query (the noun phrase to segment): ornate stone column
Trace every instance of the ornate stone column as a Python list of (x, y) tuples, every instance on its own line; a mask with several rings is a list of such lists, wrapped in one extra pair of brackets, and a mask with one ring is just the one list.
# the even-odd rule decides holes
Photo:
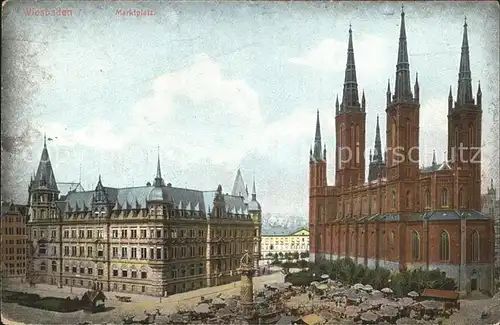
[(240, 290), (241, 304), (243, 308), (245, 316), (248, 318), (254, 318), (253, 299), (253, 277), (255, 272), (255, 268), (253, 266), (253, 260), (248, 250), (246, 250), (240, 261), (240, 266), (238, 270), (241, 276), (241, 285)]

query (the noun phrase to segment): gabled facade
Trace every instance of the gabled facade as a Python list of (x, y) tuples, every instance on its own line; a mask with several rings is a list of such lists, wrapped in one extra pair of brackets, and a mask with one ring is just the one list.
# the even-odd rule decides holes
[[(72, 184), (69, 190), (60, 194), (51, 165), (45, 142), (37, 172), (29, 187), (28, 239), (30, 251), (28, 258), (29, 269), (27, 277), (30, 282), (66, 286), (97, 288), (102, 290), (160, 295), (182, 292), (202, 287), (218, 285), (239, 280), (237, 270), (240, 259), (246, 249), (253, 254), (257, 264), (260, 256), (260, 234), (261, 208), (257, 201), (254, 181), (252, 197), (247, 203), (245, 197), (224, 193), (221, 184), (214, 191), (202, 191), (175, 187), (163, 180), (159, 154), (154, 181), (143, 186), (120, 188), (106, 186), (100, 174), (94, 190), (86, 191), (78, 184)], [(242, 178), (239, 170), (237, 178)]]
[(458, 81), (457, 100), (454, 101), (450, 90), (448, 112), (448, 156), (443, 163), (437, 163), (435, 156), (431, 166), (420, 168), (419, 145), (420, 117), (420, 90), (417, 74), (412, 88), (404, 11), (401, 15), (395, 82), (393, 91), (389, 82), (386, 94), (386, 145), (382, 148), (379, 119), (377, 118), (374, 152), (369, 154), (368, 177), (365, 181), (365, 132), (367, 104), (363, 93), (360, 102), (357, 83), (352, 30), (349, 29), (347, 60), (342, 101), (336, 101), (335, 180), (333, 187), (327, 184), (326, 154), (320, 155), (321, 137), (319, 111), (313, 147), (309, 161), (309, 219), (311, 259), (316, 260), (350, 257), (359, 263), (374, 267), (380, 266), (396, 270), (404, 268), (438, 268), (457, 280), (460, 291), (464, 294), (474, 290), (492, 292), (493, 220), (481, 212), (480, 188), (481, 176), (480, 149), (481, 141), (481, 90), (479, 86), (474, 100), (472, 89), (467, 32), (467, 23), (464, 27)]

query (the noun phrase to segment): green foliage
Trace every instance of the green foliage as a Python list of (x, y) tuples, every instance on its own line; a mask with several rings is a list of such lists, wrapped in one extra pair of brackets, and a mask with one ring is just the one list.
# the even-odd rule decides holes
[(295, 273), (291, 273), (285, 276), (285, 282), (289, 282), (293, 284), (291, 285), (298, 286), (306, 286), (310, 285), (311, 282), (321, 280), (321, 279), (317, 277), (313, 277), (312, 273), (308, 271), (300, 271)]
[(420, 269), (416, 269), (414, 270), (403, 270), (393, 275), (391, 279), (391, 287), (397, 296), (402, 296), (411, 291), (421, 292), (425, 289), (456, 290), (456, 283), (452, 278), (447, 278), (445, 274), (439, 270), (430, 270), (428, 271)]
[(456, 284), (454, 279), (447, 278), (445, 274), (438, 270), (432, 270), (428, 271), (420, 269), (412, 270), (402, 270), (392, 274), (388, 269), (382, 268), (378, 268), (372, 269), (360, 264), (356, 264), (352, 259), (346, 258), (332, 261), (323, 261), (319, 263), (309, 263), (309, 270), (288, 275), (285, 280), (295, 285), (308, 285), (315, 279), (320, 281), (323, 274), (328, 274), (331, 279), (339, 281), (346, 285), (352, 285), (358, 283), (371, 285), (374, 289), (381, 290), (382, 288), (389, 287), (394, 291), (397, 296), (404, 296), (411, 291), (416, 291), (420, 293), (427, 288), (447, 290), (456, 290)]
[(308, 258), (309, 256), (309, 252), (307, 251), (305, 252), (301, 252), (300, 254), (300, 258), (303, 259)]
[(50, 297), (46, 297), (42, 298), (36, 294), (32, 294), (17, 292), (8, 292), (1, 295), (5, 302), (16, 303), (23, 306), (47, 310), (51, 311), (64, 312), (72, 312), (76, 311), (81, 310), (83, 306), (80, 299), (76, 298), (72, 299), (68, 297), (64, 299), (62, 298)]

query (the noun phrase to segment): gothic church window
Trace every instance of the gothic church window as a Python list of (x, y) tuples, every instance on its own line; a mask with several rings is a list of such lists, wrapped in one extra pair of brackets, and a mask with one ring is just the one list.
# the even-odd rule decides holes
[(425, 206), (426, 208), (430, 208), (431, 206), (431, 194), (429, 189), (427, 189), (425, 193)]
[(321, 223), (322, 222), (322, 218), (323, 212), (322, 205), (318, 205), (317, 218), (317, 223)]
[(448, 207), (448, 193), (446, 188), (443, 188), (441, 194), (441, 206), (444, 207)]
[(450, 258), (450, 241), (449, 234), (445, 231), (443, 230), (440, 235), (440, 260), (443, 261), (448, 261)]
[(396, 192), (394, 191), (392, 191), (392, 197), (393, 203), (392, 201), (392, 206), (395, 210), (397, 203)]
[(474, 146), (474, 126), (471, 122), (471, 124), (469, 124), (468, 139), (468, 146), (470, 147)]
[(406, 206), (407, 208), (411, 208), (411, 193), (409, 189), (406, 193)]
[(478, 262), (480, 259), (480, 236), (478, 231), (476, 230), (474, 230), (471, 237), (471, 260), (474, 262)]
[(411, 123), (410, 119), (406, 119), (406, 126), (405, 124), (406, 130), (406, 150), (410, 150), (411, 148)]
[(412, 231), (412, 236), (411, 240), (412, 248), (411, 246), (412, 252), (412, 261), (416, 261), (420, 260), (420, 237), (418, 232), (416, 231)]
[(464, 207), (464, 192), (463, 188), (460, 188), (458, 196), (458, 203), (459, 207)]

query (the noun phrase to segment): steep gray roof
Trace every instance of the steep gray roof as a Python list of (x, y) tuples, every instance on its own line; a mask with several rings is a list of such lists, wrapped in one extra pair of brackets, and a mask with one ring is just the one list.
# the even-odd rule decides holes
[(46, 189), (54, 191), (58, 191), (58, 187), (55, 178), (48, 152), (46, 145), (45, 137), (44, 140), (44, 146), (38, 167), (34, 178), (31, 183), (31, 190), (42, 189)]
[[(139, 186), (141, 187), (118, 188), (104, 187), (109, 203), (113, 210), (145, 209), (149, 200), (151, 192), (160, 189), (165, 197), (176, 209), (198, 211), (207, 214), (212, 211), (213, 201), (215, 197), (216, 191), (203, 191), (165, 186), (160, 188), (152, 186)], [(91, 210), (95, 191), (86, 191), (84, 192), (70, 192), (64, 201), (58, 202), (58, 207), (64, 212)], [(241, 214), (246, 215), (248, 212), (245, 204), (242, 198), (238, 196), (228, 195), (224, 195), (224, 199), (226, 204), (226, 211), (235, 214)]]
[(231, 195), (236, 196), (241, 196), (245, 198), (247, 198), (249, 194), (248, 193), (247, 188), (244, 182), (240, 169), (238, 169), (231, 193)]
[(430, 166), (424, 167), (419, 170), (423, 173), (430, 173), (443, 170), (450, 170), (451, 168), (447, 162), (444, 162), (440, 164), (433, 164)]
[(81, 184), (78, 182), (57, 182), (57, 186), (59, 190), (61, 195), (66, 195), (70, 192), (73, 191), (77, 192), (81, 192), (85, 191)]

